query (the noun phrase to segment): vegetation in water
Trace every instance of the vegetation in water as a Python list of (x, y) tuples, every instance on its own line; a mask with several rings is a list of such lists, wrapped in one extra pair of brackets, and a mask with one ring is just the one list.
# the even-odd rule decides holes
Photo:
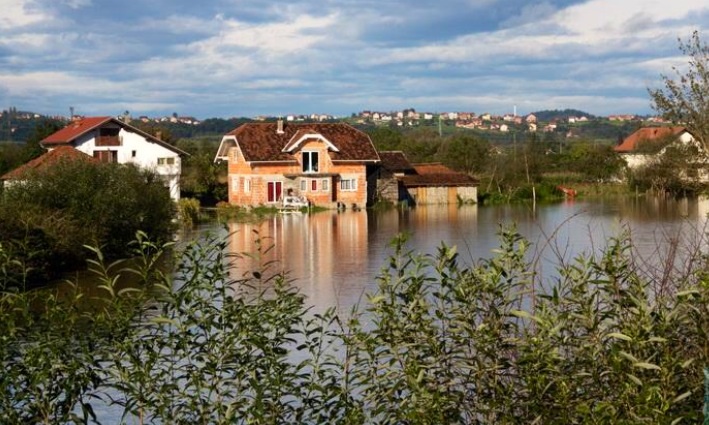
[[(175, 275), (162, 274), (155, 261), (164, 249), (140, 235), (132, 246), (139, 261), (129, 267), (123, 262), (107, 264), (99, 249), (94, 249), (93, 271), (101, 278), (101, 298), (90, 311), (79, 308), (80, 292), (58, 295), (51, 290), (0, 293), (0, 421), (4, 423), (88, 423), (107, 421), (97, 416), (98, 407), (108, 404), (124, 412), (122, 423), (222, 424), (229, 423), (348, 423), (352, 424), (529, 423), (699, 423), (702, 417), (703, 369), (709, 362), (709, 281), (707, 257), (697, 251), (682, 268), (668, 261), (665, 270), (650, 274), (634, 255), (630, 238), (612, 239), (602, 254), (581, 256), (570, 262), (559, 260), (553, 279), (538, 276), (529, 243), (512, 229), (500, 229), (501, 246), (492, 257), (465, 265), (454, 247), (441, 244), (434, 255), (411, 252), (403, 235), (392, 242), (392, 254), (377, 278), (378, 289), (351, 311), (314, 313), (275, 263), (263, 263), (256, 269), (234, 269), (241, 254), (229, 254), (224, 240), (215, 239), (185, 247), (177, 254)], [(116, 284), (118, 276), (127, 273), (139, 276), (140, 286), (120, 289)], [(269, 248), (262, 240), (255, 252), (243, 254), (256, 259)], [(7, 251), (0, 251), (0, 265), (14, 261)]]
[(157, 175), (131, 166), (67, 160), (56, 163), (49, 169), (25, 175), (22, 181), (17, 181), (6, 187), (0, 199), (0, 247), (14, 259), (3, 271), (12, 280), (0, 283), (0, 289), (7, 286), (22, 286), (45, 282), (68, 270), (85, 267), (87, 251), (82, 247), (86, 244), (100, 247), (108, 259), (123, 258), (131, 252), (129, 245), (137, 231), (144, 231), (157, 241), (169, 241), (173, 232), (174, 203)]

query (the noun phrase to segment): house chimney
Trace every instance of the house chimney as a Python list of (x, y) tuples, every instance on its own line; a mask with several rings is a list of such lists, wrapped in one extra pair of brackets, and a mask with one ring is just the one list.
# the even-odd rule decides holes
[(277, 134), (284, 134), (283, 125), (283, 119), (281, 118), (280, 117), (277, 121)]

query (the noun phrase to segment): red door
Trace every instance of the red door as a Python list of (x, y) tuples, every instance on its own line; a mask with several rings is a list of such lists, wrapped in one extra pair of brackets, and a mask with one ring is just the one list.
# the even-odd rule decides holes
[(267, 202), (272, 203), (276, 202), (281, 199), (282, 189), (282, 182), (267, 182)]

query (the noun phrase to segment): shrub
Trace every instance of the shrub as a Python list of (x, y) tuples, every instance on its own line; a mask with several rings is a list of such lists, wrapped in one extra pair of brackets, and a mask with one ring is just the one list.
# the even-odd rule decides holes
[(200, 213), (200, 204), (197, 199), (189, 198), (181, 198), (178, 203), (178, 208), (179, 216), (182, 222), (187, 226), (192, 226), (196, 224), (200, 221), (201, 214)]
[[(321, 315), (311, 313), (284, 273), (272, 272), (273, 264), (232, 274), (224, 239), (189, 245), (180, 255), (174, 282), (153, 267), (161, 248), (138, 236), (138, 267), (103, 266), (101, 252), (92, 264), (103, 280), (104, 302), (91, 315), (78, 312), (75, 295), (62, 302), (42, 295), (43, 307), (30, 314), (31, 294), (0, 294), (0, 420), (9, 423), (35, 422), (50, 423), (89, 422), (98, 397), (122, 408), (136, 423), (344, 423), (348, 424), (531, 423), (700, 423), (704, 366), (709, 364), (709, 280), (706, 257), (695, 257), (686, 271), (650, 276), (634, 260), (629, 238), (614, 239), (599, 256), (581, 256), (569, 264), (560, 263), (553, 278), (541, 281), (529, 256), (530, 244), (512, 229), (501, 229), (501, 246), (493, 257), (465, 266), (454, 248), (442, 244), (434, 255), (410, 252), (402, 235), (393, 242), (394, 252), (377, 279), (379, 289), (368, 296), (368, 303), (339, 318), (332, 309)], [(116, 291), (115, 272), (139, 275), (147, 290)], [(145, 304), (148, 293), (156, 299)]]
[(48, 170), (29, 175), (21, 182), (17, 182), (6, 189), (0, 203), (0, 240), (6, 248), (15, 252), (16, 257), (26, 263), (30, 281), (38, 283), (57, 276), (59, 272), (83, 266), (87, 252), (83, 247), (87, 244), (101, 247), (107, 258), (119, 258), (130, 254), (129, 244), (138, 230), (144, 231), (157, 241), (168, 241), (175, 226), (172, 222), (175, 207), (158, 176), (132, 166), (72, 161), (58, 163)]

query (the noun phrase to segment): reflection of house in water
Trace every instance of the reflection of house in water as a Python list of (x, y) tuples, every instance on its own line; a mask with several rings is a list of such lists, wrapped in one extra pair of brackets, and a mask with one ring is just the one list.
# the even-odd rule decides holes
[[(237, 269), (233, 276), (250, 275), (268, 265), (265, 276), (285, 271), (295, 284), (309, 299), (306, 304), (318, 306), (336, 306), (339, 293), (346, 291), (360, 291), (364, 289), (359, 285), (350, 286), (348, 277), (357, 276), (361, 279), (361, 275), (368, 267), (368, 230), (367, 213), (363, 211), (348, 211), (343, 213), (325, 212), (309, 215), (277, 215), (259, 223), (230, 223), (230, 252), (234, 254), (250, 254), (237, 261)], [(261, 256), (254, 252), (259, 243), (262, 248)]]

